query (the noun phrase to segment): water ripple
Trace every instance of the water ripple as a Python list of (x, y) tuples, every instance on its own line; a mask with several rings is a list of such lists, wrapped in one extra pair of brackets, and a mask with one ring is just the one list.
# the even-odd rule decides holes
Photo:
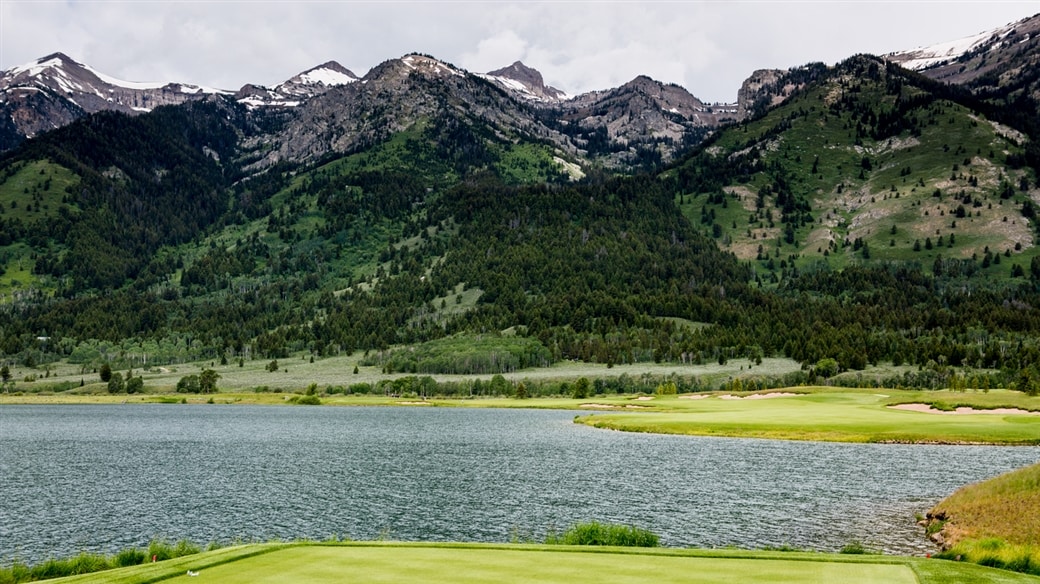
[(596, 520), (634, 524), (654, 530), (668, 546), (737, 547), (792, 546), (832, 552), (853, 541), (892, 553), (923, 553), (931, 550), (913, 519), (956, 488), (1040, 460), (1040, 447), (862, 445), (662, 436), (601, 431), (571, 423), (573, 412), (463, 409), (242, 407), (158, 405), (123, 406), (4, 406), (0, 414), (0, 561), (33, 561), (85, 551), (112, 553), (125, 546), (144, 546), (152, 537), (187, 538), (197, 542), (305, 538), (322, 539), (334, 534), (360, 539), (508, 541), (518, 534), (538, 539), (577, 521)]

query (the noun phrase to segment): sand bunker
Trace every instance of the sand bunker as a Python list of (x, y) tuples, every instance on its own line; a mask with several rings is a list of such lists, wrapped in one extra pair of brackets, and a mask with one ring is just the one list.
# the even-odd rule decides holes
[(718, 396), (721, 399), (728, 400), (751, 399), (769, 399), (785, 397), (792, 397), (800, 394), (785, 392), (769, 392), (771, 393), (759, 394), (754, 394), (743, 397), (726, 394)]
[(695, 395), (684, 395), (678, 396), (678, 399), (697, 400), (704, 399), (710, 396), (702, 394), (697, 394)]
[(1040, 415), (1040, 412), (1031, 411), (1014, 408), (976, 409), (969, 407), (959, 407), (951, 411), (937, 409), (927, 404), (913, 403), (915, 404), (899, 404), (888, 407), (894, 409), (924, 413), (951, 415), (982, 414), (1009, 415)]

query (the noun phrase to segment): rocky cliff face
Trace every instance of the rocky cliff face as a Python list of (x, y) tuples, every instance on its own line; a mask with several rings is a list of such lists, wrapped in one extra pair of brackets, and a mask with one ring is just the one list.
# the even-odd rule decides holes
[(357, 82), (334, 87), (300, 104), (289, 121), (276, 133), (256, 139), (246, 144), (247, 148), (265, 152), (251, 164), (259, 168), (281, 161), (308, 161), (333, 153), (345, 153), (375, 143), (416, 124), (449, 118), (454, 122), (468, 125), (483, 124), (489, 126), (501, 137), (507, 138), (518, 133), (555, 142), (568, 151), (576, 151), (565, 138), (539, 122), (532, 113), (509, 95), (490, 86), (478, 77), (428, 56), (408, 55), (381, 63)]
[(661, 83), (642, 75), (618, 88), (584, 94), (556, 105), (563, 124), (578, 129), (587, 136), (599, 133), (604, 135), (612, 152), (605, 160), (610, 166), (622, 166), (631, 162), (633, 157), (649, 153), (663, 161), (671, 160), (681, 151), (695, 144), (723, 124), (737, 119), (737, 106), (728, 104), (708, 106), (678, 85)]
[(545, 102), (557, 102), (570, 98), (565, 92), (550, 86), (546, 86), (540, 72), (525, 65), (519, 61), (515, 61), (512, 65), (479, 76), (495, 84), (522, 99)]

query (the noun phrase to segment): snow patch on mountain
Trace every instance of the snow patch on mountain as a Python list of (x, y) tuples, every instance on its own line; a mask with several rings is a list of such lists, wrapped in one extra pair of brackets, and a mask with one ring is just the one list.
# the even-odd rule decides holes
[(953, 60), (977, 48), (993, 37), (993, 30), (956, 40), (942, 43), (926, 47), (922, 47), (900, 53), (894, 53), (889, 56), (901, 55), (904, 59), (899, 59), (901, 66), (907, 69), (918, 71)]
[(452, 67), (445, 63), (433, 58), (422, 55), (414, 54), (410, 54), (401, 58), (401, 62), (405, 64), (410, 69), (435, 75), (448, 75), (464, 77), (465, 73)]
[(357, 78), (323, 66), (305, 73), (300, 76), (301, 81), (308, 84), (319, 84), (329, 86), (343, 85), (356, 82)]

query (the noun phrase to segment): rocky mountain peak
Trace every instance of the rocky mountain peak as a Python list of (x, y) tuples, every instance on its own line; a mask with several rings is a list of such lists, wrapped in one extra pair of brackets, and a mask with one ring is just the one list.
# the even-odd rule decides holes
[(414, 53), (403, 56), (400, 60), (409, 70), (436, 77), (447, 76), (453, 76), (464, 77), (465, 73), (451, 65), (428, 55)]
[(334, 61), (329, 61), (298, 74), (272, 88), (248, 84), (242, 87), (235, 96), (238, 101), (250, 107), (272, 106), (277, 107), (295, 107), (305, 100), (323, 94), (331, 88), (356, 82), (360, 79), (351, 71)]
[(17, 141), (65, 125), (86, 114), (107, 110), (129, 113), (145, 112), (162, 105), (175, 105), (224, 91), (181, 83), (144, 83), (123, 81), (100, 72), (75, 60), (63, 53), (54, 53), (23, 65), (14, 67), (0, 74), (0, 117), (10, 120), (15, 130), (4, 142)]
[(275, 90), (290, 95), (298, 93), (311, 94), (315, 86), (326, 88), (356, 82), (359, 78), (353, 72), (334, 61), (329, 61), (303, 72), (276, 86)]
[(546, 86), (540, 72), (524, 64), (520, 61), (516, 61), (511, 65), (480, 76), (519, 97), (529, 100), (554, 102), (570, 98), (565, 92), (550, 86)]

